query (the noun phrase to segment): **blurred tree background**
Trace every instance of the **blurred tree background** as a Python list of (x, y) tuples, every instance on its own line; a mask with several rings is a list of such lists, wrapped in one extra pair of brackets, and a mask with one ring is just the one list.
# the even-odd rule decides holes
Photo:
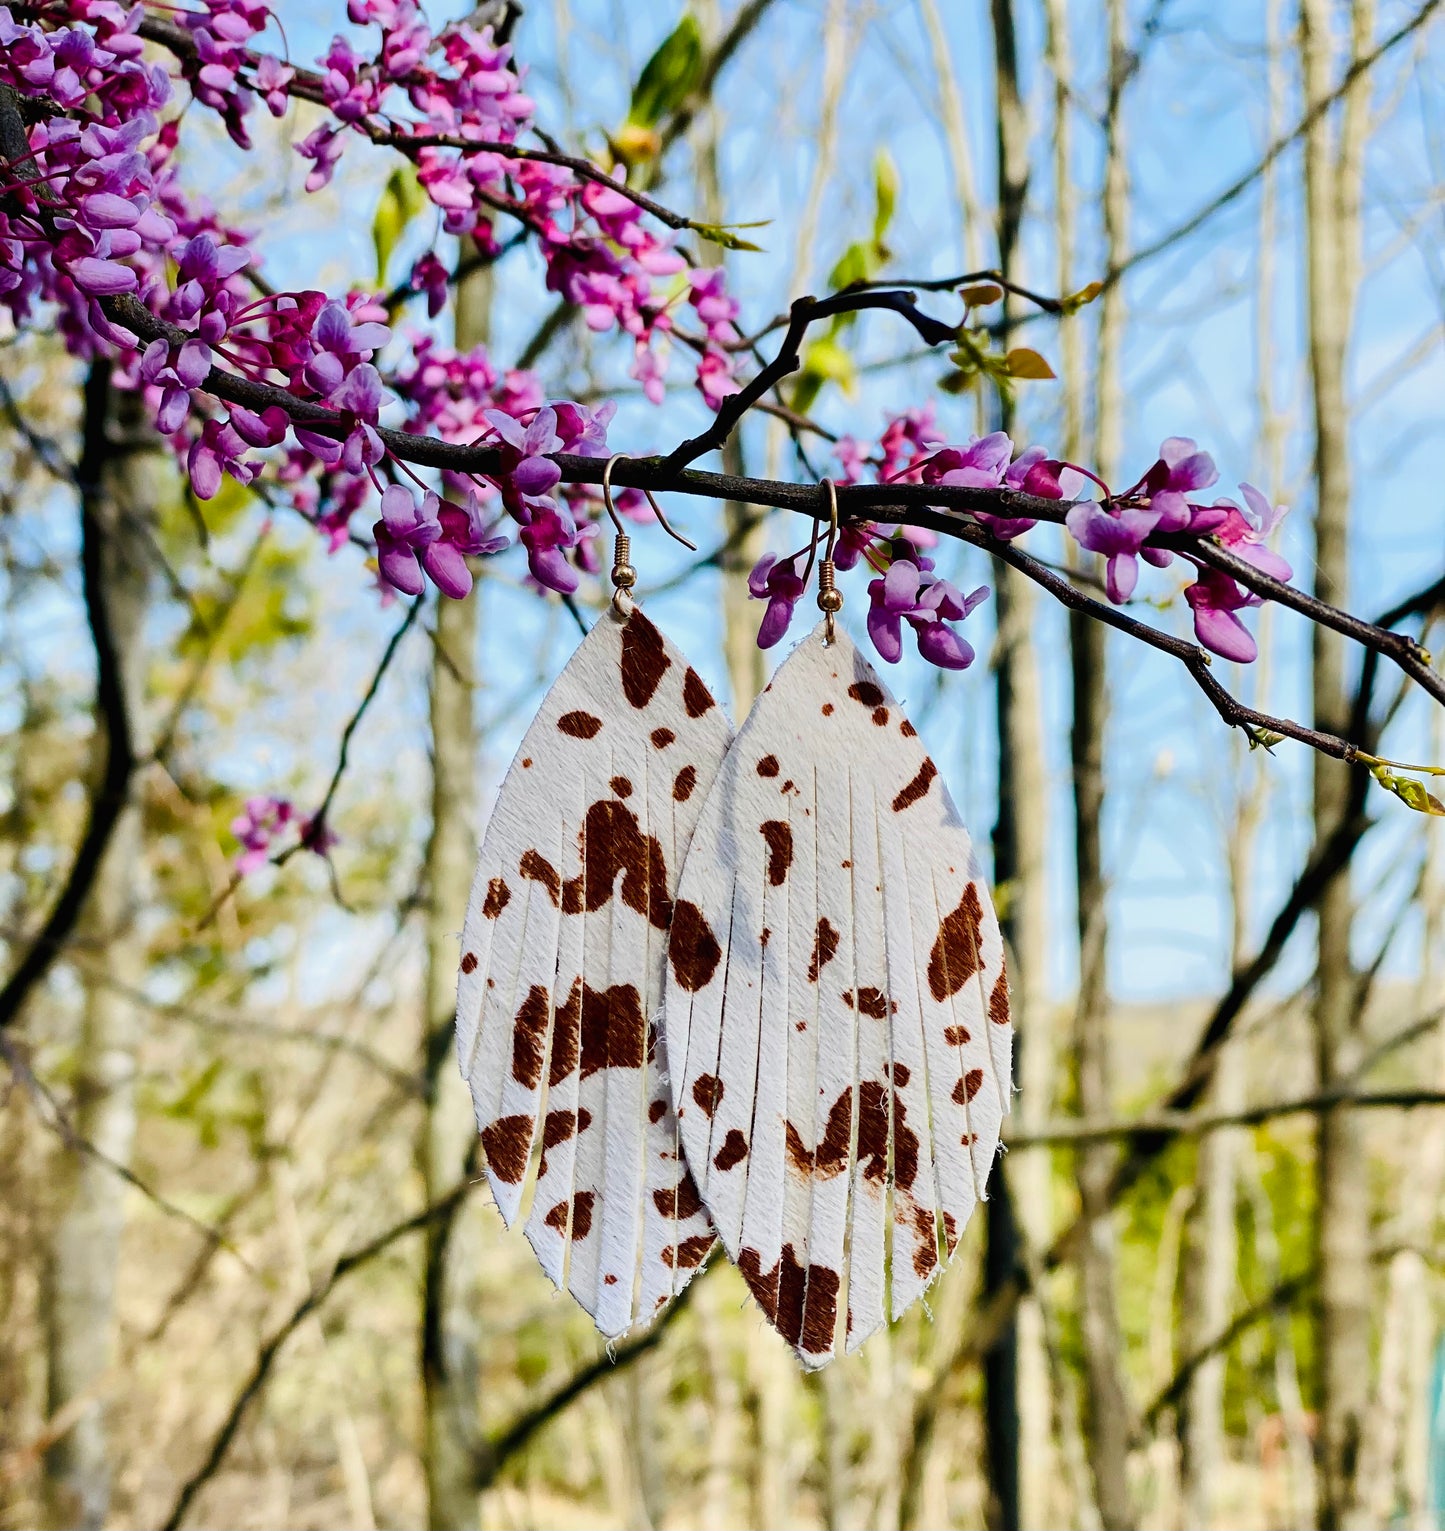
[[(954, 677), (905, 659), (898, 684), (993, 868), (1012, 955), (1021, 1084), (993, 1197), (928, 1301), (856, 1355), (805, 1377), (719, 1257), (657, 1326), (610, 1354), (489, 1206), (449, 1031), (459, 933), (480, 825), (524, 723), (579, 635), (573, 613), (526, 590), (510, 558), (484, 565), (466, 602), (427, 600), (412, 619), (378, 601), (354, 547), (329, 555), (311, 529), (232, 482), (202, 506), (103, 364), (79, 370), (53, 334), (0, 334), (0, 937), (13, 973), (66, 881), (91, 798), (113, 793), (118, 721), (134, 760), (105, 859), (61, 960), (0, 1036), (0, 1526), (1153, 1527), (1444, 1526), (1445, 835), (1350, 770), (1291, 745), (1251, 751), (1165, 658), (1063, 611), (970, 547), (940, 554), (997, 591), (974, 636), (987, 662)], [(1164, 436), (1186, 432), (1294, 510), (1285, 549), (1315, 591), (1444, 646), (1445, 35), (1433, 0), (913, 0), (533, 0), (505, 15), (547, 125), (711, 223), (765, 223), (725, 259), (749, 323), (860, 276), (920, 280), (996, 266), (1043, 293), (1106, 283), (1098, 302), (1059, 324), (1008, 306), (997, 329), (1048, 356), (1056, 380), (960, 390), (886, 323), (859, 318), (813, 338), (788, 406), (866, 440), (888, 412), (932, 400), (951, 440), (997, 426), (1130, 483)], [(284, 283), (387, 290), (439, 236), (392, 156), (353, 154), (315, 197), (291, 146), (319, 119), (298, 106), (241, 157), (212, 121), (197, 124), (181, 164), (226, 215), (262, 229), (267, 270)], [(631, 351), (554, 303), (527, 248), (461, 280), (434, 333), (539, 371), (551, 396), (622, 400), (613, 440), (642, 453), (696, 431), (704, 406), (680, 388), (655, 410), (625, 374)], [(767, 677), (746, 571), (792, 537), (746, 508), (691, 502), (680, 516), (708, 556), (692, 561), (644, 527), (635, 539), (645, 598), (740, 720)], [(1412, 759), (1445, 762), (1445, 714), (1287, 613), (1263, 609), (1255, 669), (1225, 677), (1245, 697)], [(336, 848), (237, 878), (231, 822), (254, 792), (316, 808), (331, 786)], [(814, 477), (829, 447), (756, 415), (721, 454), (728, 470)], [(121, 683), (97, 700), (82, 582), (104, 588)], [(289, 3), (276, 9), (292, 58), (319, 55), (343, 14)], [(1185, 604), (1166, 592), (1151, 620), (1187, 632)], [(82, 526), (106, 528), (99, 567), (82, 566)]]

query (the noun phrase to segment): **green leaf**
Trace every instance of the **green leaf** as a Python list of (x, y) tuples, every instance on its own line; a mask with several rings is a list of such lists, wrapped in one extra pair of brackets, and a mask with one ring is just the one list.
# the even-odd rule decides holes
[(410, 221), (429, 204), (411, 165), (401, 165), (393, 171), (383, 190), (373, 223), (373, 237), (376, 254), (377, 284), (384, 284), (392, 253)]
[(688, 228), (704, 239), (725, 249), (758, 252), (764, 248), (731, 232), (737, 228), (758, 228), (767, 226), (770, 220), (730, 225), (707, 224), (689, 220)]
[(837, 339), (834, 333), (819, 337), (808, 345), (803, 354), (800, 372), (791, 392), (788, 405), (795, 411), (806, 415), (826, 384), (835, 383), (847, 394), (851, 395), (856, 385), (856, 363), (850, 351)]
[(1056, 375), (1044, 357), (1030, 348), (1016, 348), (1009, 351), (1004, 359), (1004, 366), (1008, 376), (1015, 378), (1042, 380), (1053, 379)]
[(1062, 299), (1062, 310), (1064, 314), (1069, 315), (1093, 302), (1103, 290), (1103, 282), (1095, 281), (1088, 284), (1077, 292)]
[(856, 283), (870, 280), (874, 268), (869, 247), (860, 242), (855, 242), (848, 245), (828, 276), (830, 290), (840, 291)]
[(894, 214), (899, 186), (898, 171), (891, 157), (885, 149), (880, 148), (874, 157), (874, 175), (875, 211), (873, 229), (873, 243), (880, 256), (886, 256), (885, 236)]
[(700, 26), (692, 13), (685, 13), (673, 32), (665, 39), (644, 66), (633, 92), (627, 122), (632, 127), (651, 128), (676, 111), (701, 83), (703, 71), (703, 44)]
[(1395, 795), (1413, 810), (1432, 816), (1445, 817), (1445, 804), (1427, 790), (1423, 783), (1417, 780), (1397, 775), (1382, 765), (1373, 768), (1372, 773), (1379, 784)]

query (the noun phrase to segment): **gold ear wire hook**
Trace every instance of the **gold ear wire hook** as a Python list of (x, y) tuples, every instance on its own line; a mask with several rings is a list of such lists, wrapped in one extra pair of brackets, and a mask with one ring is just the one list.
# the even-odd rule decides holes
[[(835, 615), (843, 606), (843, 593), (836, 588), (834, 556), (838, 532), (838, 506), (836, 489), (831, 479), (825, 478), (820, 482), (827, 492), (829, 507), (829, 525), (824, 556), (819, 566), (819, 584), (817, 603), (824, 615), (825, 645), (835, 642)], [(817, 550), (818, 535), (815, 531), (809, 558), (809, 573)]]
[[(604, 504), (616, 530), (614, 553), (614, 565), (611, 576), (615, 591), (613, 601), (614, 609), (625, 617), (633, 606), (628, 592), (636, 582), (636, 572), (630, 562), (630, 538), (624, 529), (613, 501), (611, 489), (611, 476), (615, 463), (626, 458), (626, 453), (610, 456), (604, 467), (602, 481)], [(644, 487), (643, 492), (657, 520), (668, 535), (691, 551), (697, 551), (695, 544), (671, 525), (651, 491)]]
[(611, 475), (614, 465), (625, 454), (614, 454), (604, 466), (602, 482), (604, 505), (615, 527), (614, 556), (610, 579), (615, 589), (611, 606), (620, 617), (628, 617), (635, 607), (629, 593), (636, 582), (636, 571), (630, 561), (630, 538), (624, 529), (612, 499), (611, 486)]

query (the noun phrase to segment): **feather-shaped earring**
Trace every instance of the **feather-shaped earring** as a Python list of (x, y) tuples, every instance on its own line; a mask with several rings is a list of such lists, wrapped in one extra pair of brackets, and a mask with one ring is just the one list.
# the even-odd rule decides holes
[(896, 1318), (921, 1294), (953, 1250), (989, 1175), (1010, 1095), (1011, 1032), (1001, 936), (970, 838), (915, 730), (872, 669), (833, 622), (843, 600), (832, 578), (837, 496), (829, 483), (832, 524), (817, 597), (825, 618), (783, 664), (745, 721), (703, 807), (681, 875), (663, 1005), (684, 1149), (716, 1229), (767, 1316), (811, 1369), (830, 1360), (841, 1338), (852, 1351), (885, 1320), (885, 1297)]
[[(617, 529), (612, 608), (598, 620), (544, 699), (503, 782), (481, 850), (463, 934), (457, 1015), (458, 1060), (471, 1089), (494, 1199), (509, 1227), (521, 1216), (533, 1152), (540, 1136), (540, 1157), (524, 1229), (546, 1273), (579, 1301), (609, 1338), (650, 1316), (686, 1284), (714, 1244), (714, 1235), (680, 1151), (659, 1012), (667, 942), (682, 858), (701, 806), (730, 742), (732, 727), (699, 676), (631, 601), (630, 543), (611, 503), (613, 458), (603, 472), (604, 501)], [(653, 500), (658, 520), (671, 535), (693, 547), (672, 529)]]

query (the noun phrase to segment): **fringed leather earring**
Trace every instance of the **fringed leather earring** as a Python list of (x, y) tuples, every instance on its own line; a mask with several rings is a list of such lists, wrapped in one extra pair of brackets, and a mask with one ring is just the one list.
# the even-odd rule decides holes
[(832, 515), (817, 597), (824, 619), (782, 665), (744, 723), (704, 803), (682, 871), (663, 1003), (683, 1147), (713, 1223), (764, 1312), (811, 1369), (829, 1361), (841, 1341), (849, 1351), (919, 1297), (950, 1255), (987, 1181), (1010, 1097), (1011, 1029), (1001, 936), (983, 876), (964, 826), (915, 730), (875, 672), (834, 623), (843, 600), (834, 583), (837, 495), (825, 480)]
[[(616, 528), (612, 606), (596, 623), (545, 698), (504, 780), (482, 845), (463, 936), (457, 1015), (458, 1058), (472, 1093), (493, 1196), (509, 1227), (525, 1214), (525, 1233), (552, 1282), (569, 1290), (610, 1338), (649, 1317), (685, 1286), (715, 1242), (712, 1230), (680, 1151), (662, 1029), (658, 1021), (668, 932), (679, 916), (674, 898), (682, 859), (697, 816), (729, 745), (732, 727), (699, 675), (633, 603), (630, 544), (611, 500), (612, 458), (603, 473), (604, 500)], [(663, 529), (692, 548), (670, 525), (652, 500)], [(529, 1170), (540, 1148), (528, 1210)]]

